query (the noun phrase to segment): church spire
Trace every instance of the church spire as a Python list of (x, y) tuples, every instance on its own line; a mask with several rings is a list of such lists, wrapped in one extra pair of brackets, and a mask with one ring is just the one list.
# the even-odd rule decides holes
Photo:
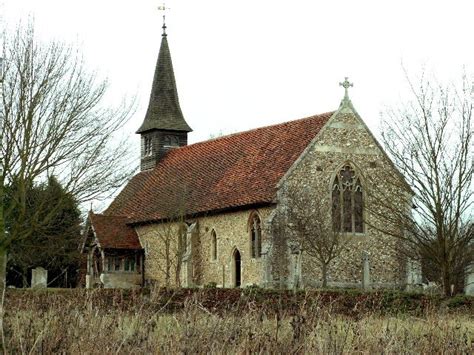
[[(187, 145), (187, 134), (192, 131), (184, 118), (180, 107), (170, 52), (167, 39), (165, 17), (163, 17), (163, 30), (161, 44), (155, 69), (148, 107), (144, 120), (137, 132), (141, 137), (141, 171), (146, 170), (153, 169), (156, 165), (166, 154), (171, 149)], [(166, 10), (164, 6), (159, 10)]]
[(166, 28), (165, 22), (163, 22), (163, 31), (161, 44), (155, 70), (148, 108), (143, 123), (137, 131), (140, 134), (154, 129), (178, 131), (191, 132), (192, 130), (186, 122), (184, 118), (180, 107), (175, 79), (170, 52), (167, 39)]

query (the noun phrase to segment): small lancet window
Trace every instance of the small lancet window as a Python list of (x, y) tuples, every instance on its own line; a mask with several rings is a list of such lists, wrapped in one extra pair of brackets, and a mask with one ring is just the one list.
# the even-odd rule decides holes
[(252, 258), (260, 258), (261, 254), (262, 237), (261, 234), (261, 222), (259, 217), (256, 212), (251, 216), (250, 223), (250, 245), (251, 253), (250, 253)]
[(345, 164), (335, 177), (332, 186), (332, 215), (333, 227), (335, 231), (350, 233), (363, 233), (363, 191), (360, 180), (357, 176), (353, 168), (348, 164)]
[(211, 260), (215, 261), (216, 259), (217, 261), (217, 239), (216, 232), (213, 230), (212, 229), (211, 236)]

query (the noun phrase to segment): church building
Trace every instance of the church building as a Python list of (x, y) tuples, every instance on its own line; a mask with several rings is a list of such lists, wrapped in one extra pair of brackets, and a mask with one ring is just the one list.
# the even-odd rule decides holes
[[(148, 108), (144, 120), (136, 132), (141, 138), (140, 172), (133, 177), (105, 211), (100, 214), (90, 212), (82, 252), (87, 254), (87, 287), (136, 287), (147, 285), (194, 287), (213, 285), (220, 287), (242, 287), (253, 285), (288, 288), (322, 286), (325, 277), (330, 287), (404, 287), (407, 282), (405, 267), (406, 263), (397, 252), (396, 242), (377, 227), (377, 220), (371, 212), (375, 205), (376, 194), (371, 193), (373, 189), (389, 191), (392, 196), (407, 194), (409, 188), (355, 109), (348, 95), (350, 84), (347, 79), (342, 84), (344, 95), (339, 106), (332, 111), (188, 145), (188, 135), (192, 130), (181, 111), (167, 36), (164, 30), (153, 80)], [(312, 256), (289, 217), (302, 210), (299, 225), (307, 217), (307, 226), (331, 222), (332, 230), (325, 232), (338, 235), (338, 251), (325, 267)], [(314, 233), (302, 224), (310, 244), (317, 245), (322, 239), (323, 228), (315, 228)], [(399, 191), (385, 184), (387, 174), (400, 180)], [(298, 200), (294, 194), (306, 197)]]

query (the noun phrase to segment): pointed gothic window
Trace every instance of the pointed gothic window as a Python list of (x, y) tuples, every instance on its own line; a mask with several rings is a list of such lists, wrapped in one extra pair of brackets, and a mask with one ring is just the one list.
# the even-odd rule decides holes
[(211, 235), (211, 260), (215, 261), (216, 259), (217, 261), (217, 238), (216, 234), (214, 230), (212, 230)]
[(249, 228), (250, 230), (250, 249), (251, 253), (250, 253), (252, 258), (260, 258), (261, 254), (262, 237), (261, 236), (261, 222), (259, 217), (257, 213), (254, 213), (250, 219), (250, 224)]
[(332, 218), (334, 230), (349, 233), (363, 233), (363, 192), (360, 179), (356, 174), (353, 168), (348, 164), (345, 164), (336, 176), (332, 185)]

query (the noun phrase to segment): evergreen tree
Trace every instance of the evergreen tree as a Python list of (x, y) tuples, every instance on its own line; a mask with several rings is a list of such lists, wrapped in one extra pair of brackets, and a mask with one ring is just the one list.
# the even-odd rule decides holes
[[(11, 245), (8, 264), (7, 283), (17, 286), (27, 286), (31, 273), (31, 269), (40, 266), (48, 270), (48, 278), (52, 286), (68, 286), (74, 284), (77, 273), (79, 259), (80, 227), (81, 220), (77, 202), (73, 196), (65, 190), (53, 175), (47, 182), (36, 186), (32, 184), (28, 185), (26, 195), (27, 213), (22, 214), (10, 213), (10, 218), (6, 220), (6, 233), (21, 234), (23, 229), (27, 229), (30, 235)], [(12, 185), (6, 189), (6, 205), (14, 204), (12, 200), (16, 194), (16, 187)], [(48, 223), (44, 223), (47, 219)]]

